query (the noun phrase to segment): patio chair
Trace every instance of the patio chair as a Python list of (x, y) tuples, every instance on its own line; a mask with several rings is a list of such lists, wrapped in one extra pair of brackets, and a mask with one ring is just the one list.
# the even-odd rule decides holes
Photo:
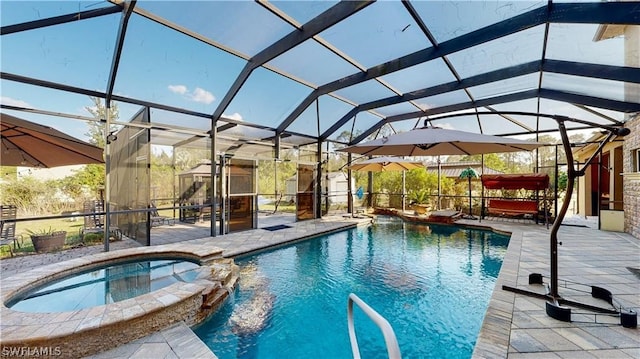
[(13, 256), (14, 254), (13, 250), (19, 248), (20, 248), (20, 242), (22, 242), (22, 235), (16, 236), (15, 232), (16, 223), (12, 221), (7, 223), (7, 220), (12, 220), (16, 219), (17, 215), (17, 207), (13, 205), (2, 205), (0, 208), (0, 246), (7, 246), (10, 251), (10, 255)]
[(176, 220), (172, 217), (164, 216), (160, 216), (157, 209), (156, 205), (152, 202), (150, 205), (150, 223), (151, 227), (158, 226), (166, 224), (170, 225), (174, 225)]
[[(83, 203), (84, 223), (80, 233), (81, 241), (84, 242), (84, 235), (91, 233), (100, 234), (104, 232), (104, 215), (99, 213), (103, 212), (103, 206), (102, 201), (87, 201)], [(115, 226), (109, 226), (109, 233), (119, 240), (122, 239), (122, 233), (119, 227)]]

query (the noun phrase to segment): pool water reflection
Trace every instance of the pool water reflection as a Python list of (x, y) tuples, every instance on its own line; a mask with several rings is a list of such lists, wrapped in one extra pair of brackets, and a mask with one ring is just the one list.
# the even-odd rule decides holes
[[(351, 358), (346, 316), (348, 294), (353, 292), (386, 318), (394, 329), (404, 358), (470, 358), (510, 237), (488, 231), (466, 229), (461, 227), (405, 223), (393, 217), (379, 217), (375, 225), (365, 228), (357, 228), (304, 241), (290, 246), (235, 260), (241, 267), (240, 287), (219, 312), (193, 330), (219, 358)], [(362, 358), (387, 358), (382, 333), (360, 311), (355, 310), (355, 322)]]

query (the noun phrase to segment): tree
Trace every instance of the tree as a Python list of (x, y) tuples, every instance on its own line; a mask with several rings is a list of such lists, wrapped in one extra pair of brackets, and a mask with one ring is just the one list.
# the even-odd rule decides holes
[(558, 176), (558, 191), (561, 192), (562, 192), (566, 191), (568, 182), (568, 176), (567, 172), (561, 171)]
[(425, 168), (408, 171), (406, 173), (405, 187), (409, 201), (425, 204), (429, 204), (429, 198), (435, 194), (437, 194), (438, 182), (438, 175), (427, 171)]
[[(494, 153), (484, 154), (484, 166), (500, 172), (507, 172), (508, 168), (505, 159), (498, 154)], [(455, 156), (450, 156), (447, 158), (447, 162), (472, 162), (481, 163), (483, 159), (483, 155), (477, 154), (479, 155), (469, 155), (461, 157)]]
[[(104, 164), (88, 164), (71, 176), (62, 180), (63, 188), (71, 194), (75, 199), (83, 193), (84, 189), (88, 188), (93, 195), (96, 196), (100, 188), (104, 188), (105, 182), (105, 169)], [(101, 98), (93, 97), (89, 97), (94, 106), (85, 106), (85, 110), (91, 114), (97, 121), (90, 121), (88, 124), (89, 129), (85, 135), (89, 137), (89, 142), (104, 149), (105, 145), (104, 129), (106, 124), (103, 120), (106, 119), (106, 107)], [(110, 111), (110, 116), (111, 120), (118, 120), (119, 112), (117, 105), (113, 104)], [(113, 125), (112, 129), (115, 130), (117, 127)]]
[[(89, 142), (101, 148), (105, 148), (105, 142), (104, 129), (106, 125), (106, 107), (101, 98), (93, 97), (89, 97), (93, 103), (93, 106), (85, 106), (85, 110), (91, 114), (97, 121), (90, 121), (88, 124), (89, 129), (85, 135), (89, 137)], [(119, 110), (117, 104), (112, 103), (110, 110), (110, 120), (115, 121), (119, 119)], [(112, 125), (110, 131), (116, 131), (118, 126)]]
[(57, 188), (52, 181), (44, 181), (30, 176), (26, 176), (19, 179), (13, 179), (0, 183), (0, 201), (5, 204), (16, 205), (21, 215), (26, 216), (39, 215), (55, 213), (60, 209), (60, 201), (56, 200)]
[[(336, 140), (345, 143), (349, 143), (353, 137), (355, 137), (359, 135), (357, 132), (353, 134), (349, 131), (347, 130), (343, 130), (336, 138)], [(336, 148), (340, 148), (345, 146), (339, 144), (335, 144)]]
[(156, 200), (154, 203), (158, 206), (169, 204), (173, 204), (169, 202), (159, 203), (157, 200), (159, 198), (164, 199), (173, 198), (173, 192), (174, 174), (171, 157), (163, 150), (158, 151), (160, 152), (154, 152), (152, 151), (150, 159), (150, 183), (152, 200)]

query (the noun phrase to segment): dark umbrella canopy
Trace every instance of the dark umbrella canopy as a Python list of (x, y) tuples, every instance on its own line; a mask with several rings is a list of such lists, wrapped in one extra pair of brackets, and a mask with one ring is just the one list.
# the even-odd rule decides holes
[(425, 156), (450, 155), (467, 155), (510, 152), (527, 151), (546, 145), (542, 143), (517, 139), (432, 127), (424, 127), (361, 143), (338, 150), (365, 155)]
[(93, 164), (104, 163), (102, 149), (80, 140), (50, 127), (41, 125), (6, 114), (0, 112), (0, 135), (1, 139), (0, 166), (11, 166), (42, 167), (46, 168), (78, 164)]

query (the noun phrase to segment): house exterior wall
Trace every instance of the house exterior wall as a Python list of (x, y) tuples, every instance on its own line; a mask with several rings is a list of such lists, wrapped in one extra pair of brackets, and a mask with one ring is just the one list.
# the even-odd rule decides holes
[(577, 190), (576, 194), (577, 198), (577, 214), (584, 216), (592, 216), (591, 209), (591, 199), (590, 195), (591, 181), (591, 174), (590, 176), (591, 167), (588, 167), (586, 171), (584, 176), (578, 177), (577, 182)]
[[(623, 163), (624, 173), (623, 177), (624, 197), (624, 227), (625, 231), (640, 239), (640, 168), (635, 168), (633, 162), (634, 158), (633, 153), (640, 148), (640, 114), (635, 114), (632, 118), (628, 119), (625, 126), (631, 130), (630, 134), (626, 136), (623, 148)], [(636, 67), (640, 66), (640, 26), (626, 26), (625, 31), (625, 65)], [(640, 92), (640, 85), (630, 83), (625, 85), (625, 101), (637, 102)]]
[(611, 156), (609, 165), (611, 169), (610, 171), (611, 175), (610, 188), (611, 201), (608, 209), (617, 210), (623, 210), (624, 195), (623, 178), (624, 169), (623, 164), (623, 154), (622, 145), (614, 149), (610, 152)]
[[(621, 166), (622, 161), (615, 158), (616, 154), (620, 155), (620, 149), (623, 145), (623, 141), (618, 140), (605, 144), (601, 153), (609, 155), (609, 165), (608, 178), (600, 178), (598, 181), (598, 166), (599, 156), (595, 157), (591, 165), (587, 166), (585, 172), (584, 176), (578, 177), (576, 194), (578, 204), (577, 209), (577, 213), (584, 216), (597, 216), (598, 214), (594, 207), (597, 207), (596, 203), (598, 201), (597, 196), (593, 191), (597, 191), (599, 181), (604, 181), (604, 183), (609, 183), (610, 203), (607, 208), (606, 203), (601, 209), (609, 208), (610, 209), (622, 210), (622, 203), (623, 199), (622, 190), (622, 176), (623, 170)], [(579, 162), (581, 168), (597, 148), (597, 144), (593, 144), (588, 147), (575, 153), (573, 158)], [(594, 140), (601, 141), (603, 137)], [(605, 172), (600, 176), (606, 176)]]
[(640, 169), (634, 167), (633, 161), (634, 159), (633, 153), (640, 148), (640, 114), (638, 114), (632, 119), (627, 121), (625, 126), (631, 130), (631, 133), (625, 137), (623, 148), (624, 176), (623, 174), (624, 197), (624, 231), (640, 239)]

